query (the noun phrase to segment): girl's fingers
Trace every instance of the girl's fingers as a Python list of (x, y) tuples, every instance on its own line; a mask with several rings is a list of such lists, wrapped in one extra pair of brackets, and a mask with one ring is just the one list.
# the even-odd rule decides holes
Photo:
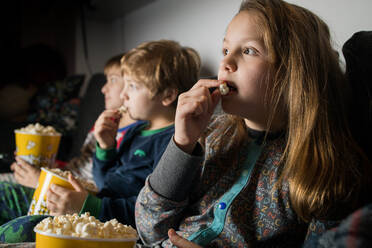
[(211, 95), (211, 102), (210, 113), (211, 115), (214, 111), (217, 105), (221, 98), (221, 95), (219, 90), (214, 91)]
[(196, 102), (188, 101), (190, 102), (186, 102), (182, 103), (182, 108), (178, 108), (178, 112), (183, 116), (187, 116), (191, 115), (196, 116), (203, 114), (204, 112), (202, 105), (200, 103)]
[(190, 94), (186, 94), (179, 98), (179, 104), (180, 108), (185, 108), (185, 106), (189, 106), (188, 109), (178, 109), (178, 111), (185, 112), (189, 111), (193, 114), (198, 115), (205, 113), (210, 113), (214, 111), (215, 105), (213, 101), (213, 99), (209, 92), (206, 88), (199, 88), (199, 89), (194, 90), (198, 92), (190, 92)]
[(198, 245), (194, 243), (193, 243), (182, 237), (177, 234), (174, 229), (169, 229), (168, 232), (169, 239), (171, 240), (172, 244), (179, 248), (200, 248), (202, 247)]
[(201, 79), (190, 89), (193, 89), (201, 87), (211, 88), (218, 87), (223, 81), (208, 79)]

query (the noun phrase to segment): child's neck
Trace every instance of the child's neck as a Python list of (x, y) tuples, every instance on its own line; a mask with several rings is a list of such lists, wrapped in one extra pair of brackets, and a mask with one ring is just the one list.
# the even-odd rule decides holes
[(254, 130), (257, 131), (266, 131), (265, 128), (266, 127), (262, 124), (255, 122), (252, 121), (247, 119), (244, 119), (244, 121), (248, 129)]
[(146, 130), (155, 130), (163, 128), (171, 125), (174, 124), (174, 119), (156, 119), (152, 120), (149, 120), (149, 124), (146, 128)]
[(174, 124), (175, 118), (175, 110), (167, 108), (166, 111), (161, 112), (154, 116), (152, 116), (152, 118), (148, 120), (149, 122), (149, 124), (146, 130), (155, 130), (163, 128), (171, 125)]
[(122, 128), (131, 124), (135, 122), (135, 120), (131, 119), (128, 114), (122, 114), (124, 115), (120, 118), (119, 127), (120, 128)]
[(283, 125), (284, 121), (278, 121), (275, 119), (272, 123), (270, 127), (270, 130), (267, 130), (266, 125), (263, 123), (254, 122), (247, 119), (244, 119), (246, 125), (248, 129), (258, 131), (265, 132), (269, 131), (274, 133), (283, 130)]

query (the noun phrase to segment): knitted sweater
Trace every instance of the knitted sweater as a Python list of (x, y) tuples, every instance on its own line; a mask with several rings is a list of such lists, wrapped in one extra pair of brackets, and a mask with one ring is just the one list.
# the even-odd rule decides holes
[(218, 153), (209, 145), (213, 140), (236, 136), (235, 130), (229, 130), (222, 136), (219, 127), (224, 121), (224, 115), (214, 121), (210, 127), (212, 131), (206, 140), (205, 155), (198, 156), (186, 154), (176, 146), (172, 138), (157, 167), (147, 180), (145, 186), (139, 194), (136, 205), (136, 221), (137, 229), (144, 244), (150, 246), (161, 245), (167, 247), (172, 246), (168, 239), (167, 232), (169, 228), (173, 228), (182, 236), (207, 247), (247, 247), (253, 245), (253, 247), (300, 247), (306, 238), (319, 235), (328, 229), (338, 224), (338, 222), (330, 222), (324, 223), (314, 219), (310, 224), (302, 222), (291, 207), (289, 196), (288, 182), (274, 186), (281, 174), (281, 167), (280, 159), (285, 146), (285, 139), (284, 135), (275, 139), (268, 140), (260, 146), (261, 151), (257, 160), (253, 160), (254, 164), (247, 163), (247, 156), (250, 152), (252, 142), (250, 138), (241, 148), (238, 162), (232, 166), (227, 152), (232, 144), (229, 144)]

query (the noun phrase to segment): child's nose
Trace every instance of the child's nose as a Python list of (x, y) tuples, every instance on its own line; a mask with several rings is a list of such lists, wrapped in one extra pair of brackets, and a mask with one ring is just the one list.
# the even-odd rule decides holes
[(233, 72), (237, 70), (237, 68), (236, 64), (233, 59), (228, 56), (226, 56), (221, 60), (220, 65), (220, 70), (231, 72)]
[(128, 97), (126, 93), (126, 87), (124, 87), (120, 93), (119, 97), (121, 97), (119, 98), (125, 100), (128, 99)]
[(107, 80), (106, 82), (101, 89), (101, 92), (104, 94), (106, 91), (107, 86), (108, 82)]

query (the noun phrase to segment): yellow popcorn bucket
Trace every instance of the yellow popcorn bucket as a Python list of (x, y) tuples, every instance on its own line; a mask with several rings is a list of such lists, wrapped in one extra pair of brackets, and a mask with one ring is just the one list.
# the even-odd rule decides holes
[(112, 248), (116, 247), (125, 248), (132, 248), (136, 247), (137, 238), (108, 239), (98, 238), (84, 238), (61, 235), (48, 233), (38, 230), (34, 227), (34, 231), (36, 234), (36, 248), (51, 248), (49, 247), (57, 248), (78, 247), (101, 248)]
[(45, 215), (49, 214), (49, 210), (47, 209), (46, 200), (46, 194), (51, 184), (55, 184), (69, 189), (74, 189), (73, 187), (68, 180), (45, 168), (41, 168), (41, 172), (39, 178), (38, 185), (35, 191), (28, 211), (28, 215)]
[(57, 155), (59, 144), (60, 144), (61, 134), (53, 134), (49, 135), (45, 134), (33, 134), (17, 131), (15, 131), (16, 150), (16, 154), (25, 161), (38, 167), (54, 167), (55, 161)]

